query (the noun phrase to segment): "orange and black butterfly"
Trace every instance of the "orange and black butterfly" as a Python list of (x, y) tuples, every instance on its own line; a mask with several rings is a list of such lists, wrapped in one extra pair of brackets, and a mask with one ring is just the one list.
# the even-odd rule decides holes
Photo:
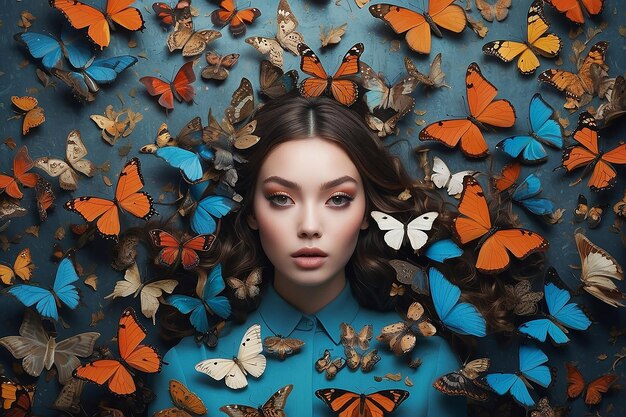
[(302, 43), (298, 45), (298, 51), (301, 57), (301, 70), (307, 74), (313, 76), (303, 80), (299, 87), (300, 93), (305, 97), (317, 97), (330, 90), (331, 95), (342, 104), (346, 106), (350, 106), (358, 99), (358, 85), (353, 81), (345, 78), (347, 77), (359, 74), (359, 58), (363, 52), (365, 46), (360, 42), (351, 47), (345, 55), (339, 68), (331, 78), (324, 69), (317, 55), (306, 44)]
[(144, 21), (141, 13), (137, 8), (129, 6), (136, 0), (107, 0), (107, 5), (104, 11), (98, 9), (77, 0), (49, 0), (50, 5), (62, 12), (74, 28), (79, 29), (88, 28), (88, 38), (102, 49), (108, 46), (110, 42), (110, 25), (117, 24), (131, 31), (138, 31), (144, 29)]
[(568, 387), (567, 388), (567, 394), (568, 398), (573, 399), (581, 395), (586, 387), (586, 391), (584, 399), (586, 405), (590, 406), (599, 404), (602, 399), (602, 394), (607, 392), (613, 383), (617, 380), (617, 376), (614, 374), (606, 374), (601, 376), (586, 384), (586, 383), (580, 371), (572, 364), (566, 363)]
[(193, 25), (192, 21), (191, 2), (190, 0), (178, 0), (176, 5), (173, 7), (166, 3), (160, 2), (156, 2), (152, 4), (152, 8), (163, 25), (168, 26), (174, 26), (181, 23), (185, 26), (191, 28)]
[(442, 120), (428, 125), (420, 132), (419, 139), (423, 141), (430, 140), (435, 140), (451, 148), (455, 147), (460, 141), (460, 149), (466, 156), (476, 158), (483, 157), (489, 154), (489, 148), (480, 129), (485, 129), (487, 125), (498, 127), (510, 127), (515, 124), (516, 118), (514, 107), (509, 101), (504, 99), (494, 100), (498, 92), (497, 88), (485, 79), (476, 63), (470, 63), (466, 73), (466, 89), (470, 115), (465, 119)]
[(561, 13), (565, 14), (566, 18), (575, 23), (584, 24), (585, 20), (583, 12), (583, 7), (590, 16), (595, 16), (601, 13), (604, 5), (604, 0), (549, 0), (548, 2)]
[(598, 128), (594, 117), (588, 112), (580, 113), (578, 125), (572, 136), (580, 145), (574, 145), (569, 147), (564, 150), (562, 162), (562, 166), (569, 172), (577, 168), (584, 166), (583, 176), (591, 171), (591, 176), (587, 184), (592, 190), (597, 191), (610, 188), (615, 184), (617, 175), (615, 168), (610, 164), (626, 164), (626, 144), (622, 144), (607, 152), (600, 152), (598, 145)]
[(510, 261), (509, 252), (519, 259), (523, 259), (532, 253), (547, 250), (549, 243), (545, 238), (532, 231), (520, 228), (502, 229), (492, 225), (487, 202), (482, 188), (474, 177), (466, 176), (463, 181), (463, 190), (458, 208), (459, 214), (454, 220), (453, 232), (459, 242), (463, 244), (479, 239), (480, 249), (476, 264), (477, 269), (483, 273), (494, 274), (501, 272), (508, 268)]
[(215, 238), (214, 234), (204, 234), (193, 237), (183, 242), (180, 241), (175, 237), (169, 233), (159, 229), (154, 229), (149, 232), (153, 245), (161, 250), (157, 256), (158, 263), (170, 267), (175, 266), (181, 263), (184, 269), (192, 269), (198, 265), (199, 261), (198, 252), (205, 252), (210, 249)]
[(399, 389), (383, 390), (368, 394), (360, 394), (345, 390), (336, 388), (329, 388), (325, 389), (320, 389), (315, 392), (316, 396), (322, 400), (338, 417), (369, 417), (371, 416), (382, 417), (386, 416), (396, 410), (400, 405), (409, 395), (408, 391)]
[(140, 191), (144, 184), (140, 168), (140, 162), (138, 158), (133, 158), (125, 165), (120, 174), (118, 181), (114, 200), (95, 197), (86, 196), (73, 199), (64, 204), (65, 209), (75, 212), (82, 216), (85, 221), (90, 222), (96, 221), (96, 229), (104, 238), (117, 240), (120, 230), (120, 224), (119, 209), (127, 211), (136, 217), (147, 220), (155, 214), (152, 197), (144, 191)]
[(139, 344), (145, 339), (147, 334), (145, 329), (137, 320), (134, 310), (129, 307), (123, 312), (119, 322), (117, 335), (119, 351), (121, 359), (100, 359), (78, 367), (73, 372), (74, 377), (101, 385), (107, 384), (108, 389), (113, 393), (119, 395), (130, 395), (135, 393), (137, 389), (131, 372), (138, 371), (148, 373), (155, 373), (161, 370), (162, 360), (156, 349), (148, 345)]
[(0, 193), (4, 192), (11, 197), (20, 199), (24, 196), (19, 186), (20, 185), (31, 188), (35, 187), (37, 183), (38, 174), (28, 172), (33, 168), (34, 164), (28, 153), (28, 150), (26, 146), (22, 146), (18, 151), (13, 160), (13, 176), (0, 173)]
[(220, 8), (211, 13), (211, 20), (214, 25), (222, 27), (229, 23), (230, 23), (229, 30), (234, 36), (245, 35), (247, 28), (246, 24), (250, 24), (261, 15), (261, 11), (256, 8), (251, 8), (239, 10), (235, 6), (234, 0), (221, 0), (220, 4)]

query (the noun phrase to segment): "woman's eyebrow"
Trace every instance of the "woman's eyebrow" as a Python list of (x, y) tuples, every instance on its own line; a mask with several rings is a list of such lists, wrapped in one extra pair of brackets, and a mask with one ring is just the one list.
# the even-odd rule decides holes
[[(346, 175), (324, 183), (320, 184), (320, 190), (327, 190), (335, 187), (346, 182), (352, 182), (356, 184), (358, 182), (354, 178), (348, 175)], [(301, 190), (301, 185), (278, 176), (270, 176), (263, 181), (263, 184), (274, 182), (289, 188), (297, 190)]]

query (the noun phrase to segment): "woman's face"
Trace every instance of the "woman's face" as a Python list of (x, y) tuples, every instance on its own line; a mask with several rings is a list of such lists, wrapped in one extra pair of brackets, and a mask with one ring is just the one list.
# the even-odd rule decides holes
[(316, 137), (285, 142), (275, 147), (267, 156), (260, 169), (255, 188), (253, 216), (248, 219), (250, 227), (258, 229), (263, 250), (275, 268), (275, 280), (289, 280), (293, 283), (306, 286), (315, 286), (345, 278), (344, 269), (356, 246), (360, 229), (367, 229), (366, 204), (362, 179), (356, 167), (342, 148), (331, 141)]

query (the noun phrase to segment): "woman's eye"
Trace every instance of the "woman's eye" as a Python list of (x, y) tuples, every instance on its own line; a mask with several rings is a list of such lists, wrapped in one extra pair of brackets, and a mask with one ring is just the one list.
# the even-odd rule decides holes
[(287, 195), (281, 194), (276, 194), (268, 197), (267, 198), (271, 203), (277, 206), (286, 206), (290, 204), (291, 200)]
[(335, 206), (344, 206), (349, 204), (353, 199), (352, 197), (344, 194), (339, 194), (331, 197), (329, 200), (330, 203)]

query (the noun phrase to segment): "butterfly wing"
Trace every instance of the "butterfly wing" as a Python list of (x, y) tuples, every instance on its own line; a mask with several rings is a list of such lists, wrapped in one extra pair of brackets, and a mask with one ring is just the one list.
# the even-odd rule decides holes
[(208, 278), (208, 281), (205, 285), (203, 291), (203, 299), (213, 313), (223, 318), (229, 318), (231, 311), (231, 307), (227, 298), (223, 296), (216, 296), (224, 290), (225, 284), (222, 274), (221, 264), (217, 264), (211, 271)]
[(107, 388), (113, 393), (119, 395), (130, 395), (136, 393), (136, 386), (132, 376), (121, 362), (117, 360), (107, 359), (93, 361), (78, 367), (73, 372), (73, 377), (101, 385), (107, 384)]
[(459, 241), (463, 244), (474, 240), (485, 235), (491, 228), (491, 222), (487, 203), (482, 188), (476, 179), (470, 176), (466, 176), (463, 181), (463, 190), (458, 208), (460, 215), (454, 219), (454, 224), (453, 231)]
[(29, 248), (23, 248), (18, 254), (15, 260), (14, 264), (13, 269), (16, 275), (25, 281), (29, 281), (31, 279), (33, 270), (35, 269), (35, 266), (32, 262), (31, 254)]
[(550, 370), (544, 363), (548, 362), (548, 357), (537, 347), (529, 345), (521, 345), (519, 351), (519, 361), (521, 373), (528, 379), (544, 387), (548, 387), (552, 381), (552, 375)]
[(238, 206), (236, 202), (229, 198), (224, 196), (212, 195), (214, 196), (209, 196), (199, 201), (192, 217), (191, 222), (191, 227), (193, 231), (199, 234), (210, 234), (215, 232), (216, 226), (215, 218), (220, 218), (226, 215)]
[(179, 408), (193, 413), (199, 415), (203, 415), (207, 413), (207, 410), (201, 399), (187, 388), (184, 384), (176, 380), (170, 380), (169, 387), (170, 395), (174, 404)]
[(549, 243), (546, 239), (534, 232), (529, 230), (516, 228), (518, 229), (514, 229), (498, 230), (486, 240), (480, 250), (476, 265), (478, 269), (485, 273), (489, 273), (493, 274), (498, 273), (508, 268), (510, 260), (507, 251), (511, 253), (518, 259), (523, 259), (534, 252), (547, 250)]
[(446, 261), (445, 260), (459, 257), (463, 254), (463, 250), (456, 245), (451, 239), (443, 239), (435, 242), (428, 247), (424, 253), (424, 255), (433, 261), (442, 263)]
[(247, 29), (247, 24), (251, 24), (257, 18), (261, 15), (261, 11), (256, 8), (250, 8), (246, 9), (240, 10), (235, 11), (234, 15), (230, 21), (229, 31), (235, 36), (239, 36), (245, 34)]
[(28, 375), (35, 376), (39, 376), (43, 370), (46, 364), (49, 337), (42, 325), (39, 316), (30, 309), (25, 309), (24, 318), (19, 330), (20, 336), (7, 336), (0, 339), (0, 345), (5, 347), (16, 359), (23, 359), (22, 366)]
[(298, 45), (298, 51), (301, 57), (300, 69), (311, 77), (304, 79), (299, 86), (300, 93), (306, 97), (317, 97), (324, 93), (328, 87), (328, 76), (316, 54), (304, 43)]
[(78, 290), (73, 283), (79, 280), (79, 277), (70, 258), (66, 256), (60, 263), (57, 269), (56, 275), (53, 287), (54, 292), (60, 301), (71, 309), (77, 309), (79, 302), (79, 297)]
[(108, 0), (106, 10), (108, 17), (114, 22), (129, 30), (133, 31), (144, 30), (144, 21), (141, 13), (137, 8), (129, 7), (136, 0)]
[(466, 74), (466, 88), (469, 108), (472, 116), (482, 123), (497, 127), (510, 127), (514, 125), (516, 118), (515, 111), (512, 105), (509, 101), (501, 99), (495, 101), (493, 100), (497, 94), (498, 89), (484, 77), (476, 63), (471, 63), (468, 68)]
[(19, 33), (14, 36), (14, 39), (26, 46), (30, 54), (35, 58), (42, 59), (42, 64), (47, 70), (59, 66), (63, 53), (61, 46), (58, 40), (50, 36), (43, 34), (32, 32), (25, 32), (23, 33)]
[(140, 298), (141, 310), (146, 318), (151, 318), (154, 326), (156, 322), (156, 313), (160, 304), (160, 298), (164, 292), (171, 294), (179, 282), (175, 280), (159, 280), (161, 281), (152, 282), (144, 286), (140, 293)]
[(141, 278), (137, 264), (133, 261), (132, 265), (127, 268), (124, 275), (124, 279), (116, 282), (115, 286), (112, 293), (104, 297), (106, 299), (112, 298), (113, 299), (120, 297), (126, 297), (136, 293), (136, 291), (140, 289), (142, 284)]
[(281, 388), (268, 399), (262, 408), (264, 412), (268, 415), (276, 415), (276, 417), (285, 417), (284, 409), (288, 398), (293, 388), (293, 384), (290, 384)]
[(195, 236), (186, 241), (182, 246), (181, 262), (184, 269), (193, 269), (199, 264), (199, 258), (197, 252), (205, 252), (210, 249), (216, 236), (209, 234)]
[(233, 388), (243, 383), (244, 385), (238, 388), (241, 388), (247, 385), (247, 381), (242, 371), (232, 359), (226, 359), (217, 358), (213, 359), (207, 359), (202, 361), (195, 365), (196, 371), (203, 373), (218, 381), (224, 379), (227, 375), (231, 375), (229, 381), (233, 386), (227, 385), (232, 388)]
[(158, 78), (151, 76), (143, 76), (139, 80), (146, 88), (149, 94), (153, 96), (159, 96), (159, 104), (166, 109), (170, 110), (174, 108), (174, 95), (170, 84)]
[(197, 298), (181, 295), (172, 295), (167, 298), (167, 303), (178, 310), (183, 314), (191, 314), (189, 319), (194, 328), (199, 332), (204, 333), (208, 332), (209, 328), (208, 320), (206, 311), (202, 301)]
[(345, 411), (349, 409), (352, 410), (355, 404), (358, 407), (360, 403), (360, 395), (353, 392), (336, 388), (327, 388), (325, 389), (320, 389), (316, 390), (315, 395), (323, 401), (330, 409), (341, 417), (351, 417), (355, 415), (352, 412)]
[(58, 320), (58, 312), (54, 296), (50, 290), (32, 285), (18, 284), (14, 284), (8, 290), (8, 292), (13, 295), (23, 304), (28, 307), (35, 305), (36, 309), (42, 317)]
[(518, 328), (520, 332), (542, 342), (546, 342), (548, 333), (555, 344), (560, 345), (567, 343), (571, 340), (567, 337), (566, 333), (549, 319), (547, 318), (543, 318), (530, 321), (522, 324)]
[(415, 250), (421, 249), (426, 243), (428, 239), (428, 235), (424, 231), (431, 230), (433, 223), (439, 214), (436, 212), (428, 212), (419, 216), (407, 224), (406, 231), (411, 247)]
[(511, 196), (514, 201), (522, 205), (524, 208), (537, 215), (548, 215), (553, 213), (555, 209), (552, 201), (542, 198), (535, 198), (542, 191), (540, 179), (534, 174), (530, 174), (515, 188)]
[(195, 74), (193, 68), (194, 61), (189, 61), (182, 66), (177, 73), (172, 83), (172, 87), (176, 94), (183, 100), (188, 103), (192, 102), (195, 95), (194, 87), (190, 84), (196, 80)]
[[(261, 329), (260, 325), (256, 324), (248, 328), (242, 339), (237, 356), (239, 367), (241, 367), (244, 371), (257, 378), (262, 375), (266, 367), (266, 360), (265, 356), (261, 354), (263, 347), (261, 336)], [(228, 383), (228, 375), (227, 377), (227, 385)]]
[[(407, 32), (405, 37), (408, 45), (411, 49), (419, 53), (428, 54), (431, 48), (431, 29), (429, 25), (422, 14), (399, 6), (388, 4), (377, 4), (369, 7), (370, 14), (375, 17), (382, 20), (394, 30), (398, 34)], [(444, 0), (444, 2), (451, 3), (451, 1)], [(442, 1), (437, 2), (442, 4)], [(429, 10), (431, 9), (429, 3)]]
[(258, 36), (245, 38), (245, 42), (251, 45), (261, 53), (268, 56), (270, 63), (281, 69), (283, 68), (283, 50), (280, 44), (277, 39)]
[(118, 344), (121, 357), (126, 364), (137, 370), (147, 373), (155, 373), (160, 371), (162, 363), (161, 357), (153, 347), (140, 344), (146, 338), (146, 330), (138, 321), (133, 309), (129, 307), (123, 312), (118, 325)]
[(94, 60), (88, 67), (84, 69), (84, 75), (92, 80), (97, 84), (109, 84), (113, 82), (120, 73), (138, 62), (138, 58), (130, 55), (119, 56), (99, 59)]
[(166, 147), (158, 148), (155, 153), (159, 157), (165, 160), (173, 167), (179, 168), (184, 178), (188, 182), (193, 183), (201, 179), (203, 175), (203, 168), (199, 157), (196, 153), (174, 146), (168, 146)]
[(141, 167), (139, 159), (135, 157), (130, 160), (124, 167), (121, 172), (118, 181), (116, 191), (116, 200), (122, 209), (143, 220), (149, 220), (156, 212), (153, 205), (153, 201), (150, 195), (143, 191), (139, 191), (144, 185), (144, 181), (141, 172)]
[(371, 211), (371, 215), (377, 223), (379, 228), (387, 231), (384, 236), (385, 242), (392, 248), (398, 250), (402, 245), (404, 238), (405, 231), (404, 224), (391, 216), (385, 213), (377, 211)]
[(297, 71), (293, 70), (284, 73), (281, 68), (278, 67), (269, 61), (264, 60), (261, 62), (260, 77), (261, 93), (262, 93), (270, 98), (275, 98), (283, 95), (297, 87), (298, 75)]
[[(76, 0), (50, 0), (50, 5), (62, 12), (74, 28), (79, 29), (88, 28), (88, 35), (91, 40), (102, 49), (108, 46), (110, 42), (110, 29), (105, 15), (99, 10), (91, 6)], [(127, 0), (117, 0), (120, 1), (129, 1)], [(115, 0), (109, 0), (112, 2)]]
[(591, 326), (591, 322), (580, 307), (574, 303), (569, 303), (571, 296), (568, 290), (558, 288), (554, 283), (547, 283), (544, 290), (546, 303), (551, 316), (555, 318), (559, 323), (569, 328), (582, 331), (587, 329)]
[[(72, 130), (68, 135), (66, 142), (66, 158), (72, 167), (87, 176), (92, 177), (96, 170), (96, 166), (90, 161), (83, 158), (88, 154), (87, 149), (83, 142), (79, 130)], [(61, 185), (63, 189), (63, 184), (61, 184)]]
[(585, 404), (589, 406), (596, 405), (600, 403), (602, 399), (602, 394), (606, 393), (614, 382), (617, 380), (617, 376), (613, 374), (608, 374), (600, 377), (590, 382), (587, 388), (587, 391), (585, 395)]
[(364, 400), (365, 402), (364, 408), (366, 409), (366, 413), (369, 411), (373, 417), (379, 415), (382, 417), (388, 413), (394, 412), (401, 403), (409, 396), (409, 392), (405, 390), (382, 390), (366, 395)]
[(80, 366), (81, 364), (77, 357), (87, 357), (91, 355), (96, 341), (99, 337), (101, 333), (93, 332), (86, 332), (68, 338), (60, 342), (58, 342), (54, 350), (54, 363), (57, 369), (59, 381), (62, 385), (71, 380), (73, 370)]
[[(550, 3), (561, 13), (565, 14), (566, 18), (575, 23), (584, 24), (585, 20), (583, 13), (583, 10), (579, 1), (565, 0), (550, 0)], [(587, 12), (592, 16), (599, 14), (603, 8), (604, 0), (582, 0), (582, 4), (584, 5)]]
[(579, 370), (572, 364), (566, 362), (565, 365), (567, 372), (567, 394), (568, 398), (572, 399), (577, 397), (581, 395), (584, 390), (585, 386), (585, 382), (583, 377)]
[(277, 29), (276, 38), (282, 47), (289, 51), (294, 55), (298, 55), (298, 50), (297, 48), (298, 44), (304, 42), (304, 36), (295, 30), (298, 26), (298, 21), (292, 11), (287, 0), (280, 0), (277, 11)]
[(349, 50), (344, 56), (340, 66), (332, 78), (331, 85), (331, 92), (334, 98), (345, 106), (350, 106), (355, 102), (358, 97), (358, 85), (353, 81), (339, 78), (355, 75), (359, 73), (359, 59), (364, 49), (363, 43), (357, 43), (349, 49)]

